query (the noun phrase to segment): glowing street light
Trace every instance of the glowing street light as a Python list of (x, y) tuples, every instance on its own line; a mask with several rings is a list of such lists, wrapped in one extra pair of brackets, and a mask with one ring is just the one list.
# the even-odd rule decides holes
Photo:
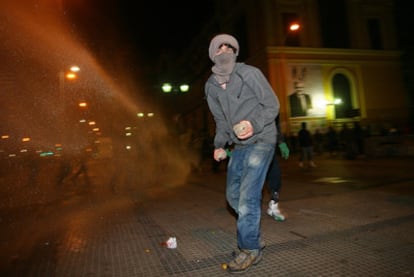
[(69, 68), (69, 71), (61, 71), (59, 74), (59, 86), (61, 96), (64, 92), (64, 85), (65, 79), (72, 80), (76, 79), (77, 78), (77, 74), (80, 70), (80, 67), (76, 65), (74, 65)]
[(70, 71), (73, 72), (79, 72), (80, 71), (80, 67), (76, 65), (74, 65), (70, 67)]
[(162, 91), (165, 93), (170, 93), (172, 90), (172, 85), (169, 83), (164, 83), (162, 86)]
[(179, 87), (174, 86), (170, 83), (164, 83), (161, 87), (161, 88), (164, 93), (179, 92), (183, 92), (181, 93), (188, 92), (190, 88), (190, 86), (188, 84), (184, 83), (178, 86)]
[(298, 31), (300, 28), (300, 24), (296, 23), (292, 23), (289, 27), (289, 30), (293, 32)]
[(181, 92), (188, 92), (189, 90), (189, 85), (187, 84), (181, 84), (183, 85), (179, 85), (181, 86), (179, 87)]
[[(298, 23), (297, 22), (293, 22), (289, 24), (288, 28), (285, 33), (283, 42), (284, 46), (293, 46), (297, 44), (298, 44), (295, 40), (294, 42), (295, 37), (293, 36), (295, 35), (299, 32), (302, 26)], [(293, 43), (294, 45), (290, 45)]]
[(65, 77), (67, 78), (65, 79), (72, 80), (73, 80), (77, 78), (77, 74), (73, 72), (69, 72), (67, 73), (66, 73)]

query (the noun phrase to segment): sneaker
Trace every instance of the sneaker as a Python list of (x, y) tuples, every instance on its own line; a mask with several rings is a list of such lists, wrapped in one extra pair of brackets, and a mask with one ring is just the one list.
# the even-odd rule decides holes
[(262, 257), (262, 252), (259, 250), (250, 250), (242, 249), (235, 259), (230, 262), (227, 267), (228, 272), (233, 274), (237, 274), (246, 272), (252, 265), (256, 265), (261, 261)]
[(274, 199), (269, 202), (269, 207), (267, 210), (267, 214), (272, 217), (277, 221), (283, 221), (285, 220), (285, 216), (283, 215), (278, 207), (278, 203), (275, 203)]

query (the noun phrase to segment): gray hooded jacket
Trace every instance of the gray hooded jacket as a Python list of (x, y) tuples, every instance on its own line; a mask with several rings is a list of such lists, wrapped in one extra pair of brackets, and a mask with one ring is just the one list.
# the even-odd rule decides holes
[[(242, 63), (237, 62), (230, 76), (230, 80), (225, 90), (220, 87), (213, 74), (210, 76), (205, 85), (205, 93), (208, 104), (216, 123), (216, 132), (214, 140), (214, 144), (215, 148), (223, 148), (228, 144), (244, 145), (259, 142), (276, 144), (277, 132), (275, 123), (275, 119), (279, 113), (280, 104), (278, 99), (264, 75), (258, 68)], [(233, 126), (243, 120), (248, 120), (252, 124), (254, 132), (253, 136), (244, 140), (239, 140), (233, 131)]]

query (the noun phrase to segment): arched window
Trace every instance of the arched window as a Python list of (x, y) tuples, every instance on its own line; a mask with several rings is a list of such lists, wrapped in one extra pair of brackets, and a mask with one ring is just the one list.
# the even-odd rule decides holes
[(341, 100), (340, 104), (335, 104), (335, 118), (344, 118), (355, 117), (354, 113), (355, 109), (352, 105), (352, 96), (351, 85), (349, 79), (343, 74), (337, 72), (332, 79), (332, 83), (333, 93), (334, 99), (339, 99)]

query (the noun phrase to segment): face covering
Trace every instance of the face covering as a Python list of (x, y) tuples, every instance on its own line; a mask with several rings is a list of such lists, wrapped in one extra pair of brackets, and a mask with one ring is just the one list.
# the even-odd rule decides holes
[(212, 71), (215, 75), (215, 77), (219, 84), (228, 83), (230, 78), (230, 75), (233, 70), (236, 60), (236, 55), (233, 53), (226, 53), (226, 52), (221, 54), (214, 57), (214, 60), (215, 64), (212, 68)]

